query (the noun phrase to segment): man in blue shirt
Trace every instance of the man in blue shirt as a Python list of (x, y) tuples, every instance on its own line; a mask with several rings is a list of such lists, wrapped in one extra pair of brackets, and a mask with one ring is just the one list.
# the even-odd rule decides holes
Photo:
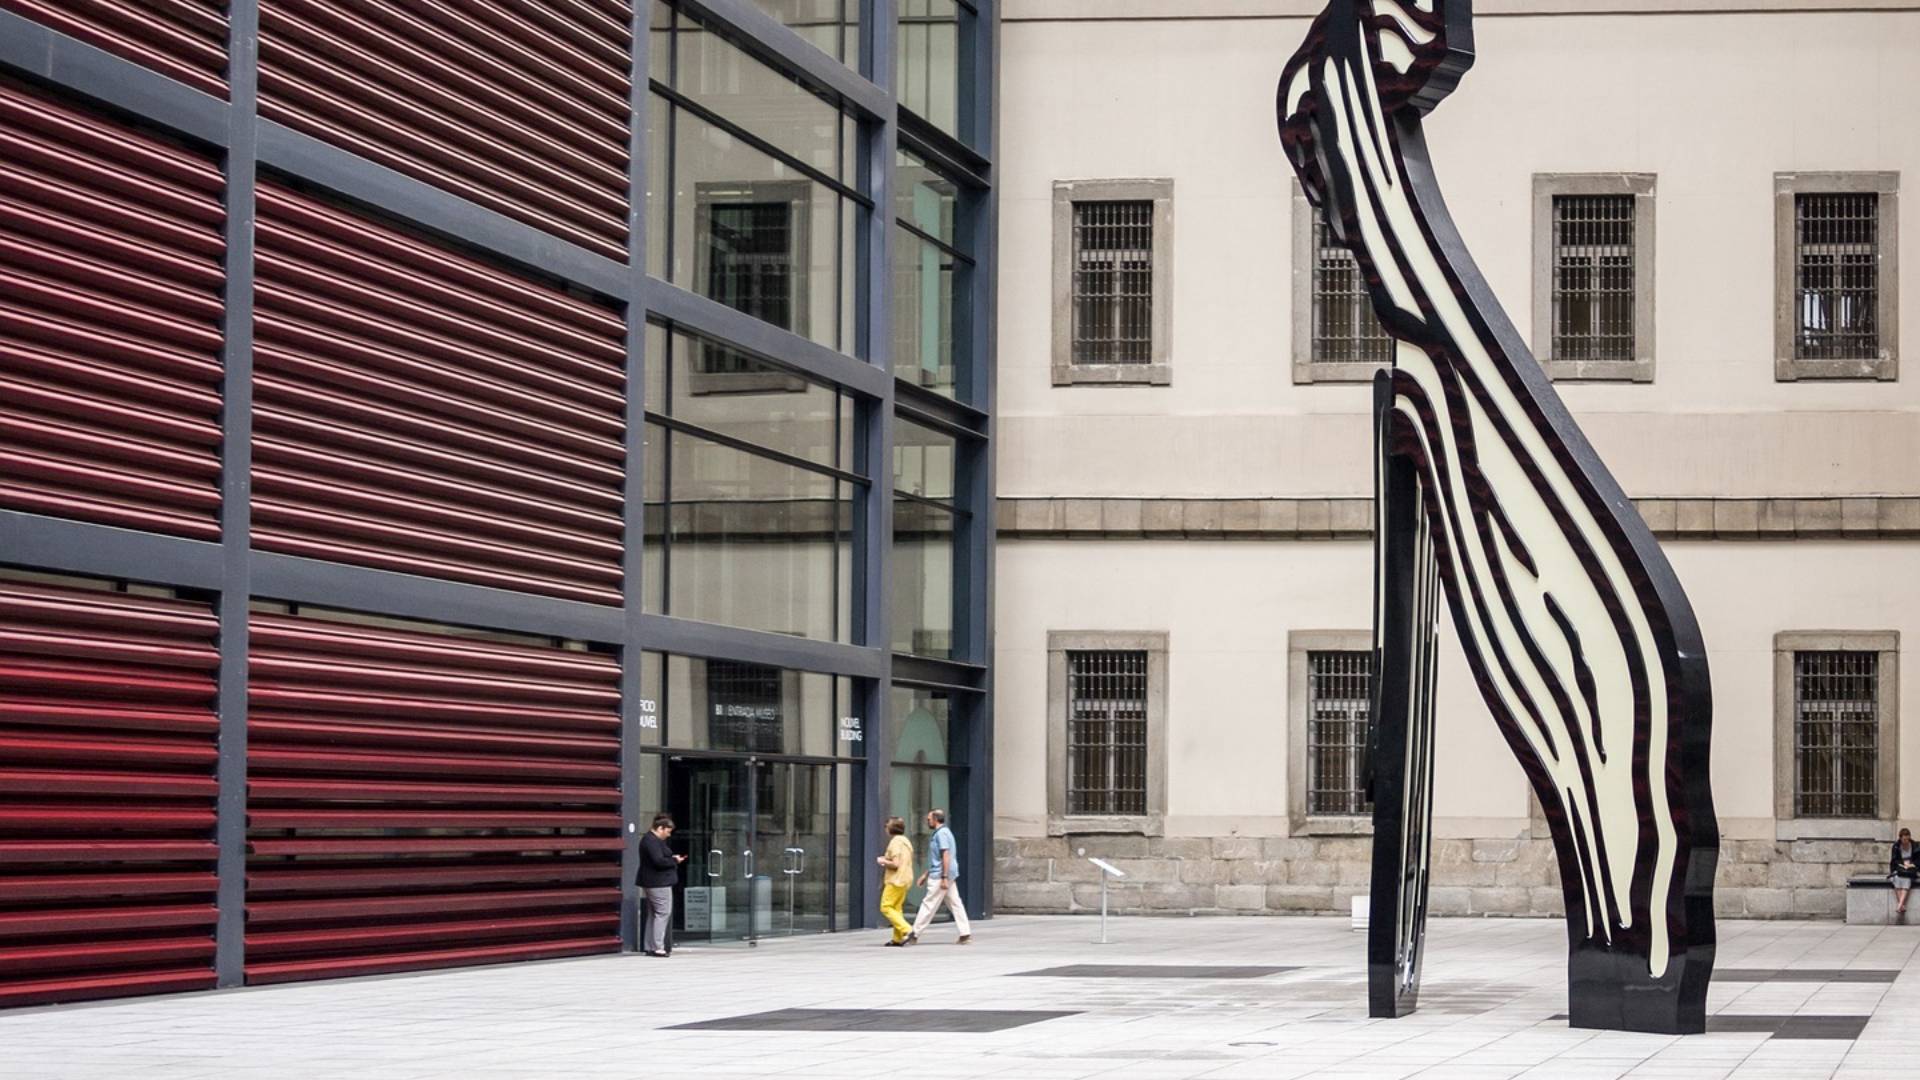
[(971, 942), (970, 925), (958, 887), (958, 873), (957, 852), (953, 833), (946, 825), (945, 810), (933, 809), (926, 816), (926, 824), (934, 832), (928, 846), (929, 866), (918, 882), (926, 891), (907, 944), (917, 944), (920, 936), (943, 904), (950, 908), (959, 937), (957, 943), (965, 946)]

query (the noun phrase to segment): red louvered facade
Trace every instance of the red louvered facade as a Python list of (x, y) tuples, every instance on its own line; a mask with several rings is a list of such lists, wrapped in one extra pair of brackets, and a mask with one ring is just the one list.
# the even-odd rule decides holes
[(223, 261), (223, 179), (216, 161), (85, 107), (0, 77), (0, 507), (207, 540), (218, 540)]
[(227, 95), (228, 27), (226, 4), (213, 0), (0, 0), (0, 10), (12, 11), (106, 51), (149, 68), (203, 92), (223, 98)]
[(631, 8), (611, 0), (562, 0), (550, 3), (480, 0), (267, 0), (260, 5), (260, 114), (615, 260), (626, 261)]
[(207, 604), (0, 580), (0, 1007), (214, 986), (216, 741), (215, 688), (217, 622)]
[(624, 329), (620, 314), (279, 184), (263, 183), (258, 190), (253, 540), (262, 549), (592, 602), (619, 604), (621, 577)]
[(263, 983), (613, 951), (619, 947), (621, 833), (617, 662), (599, 653), (482, 642), (450, 635), (380, 629), (313, 618), (255, 614), (250, 636), (246, 981)]

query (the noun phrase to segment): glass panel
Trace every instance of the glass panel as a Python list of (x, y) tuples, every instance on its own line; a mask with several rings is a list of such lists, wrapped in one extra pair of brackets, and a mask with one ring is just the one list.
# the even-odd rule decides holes
[(852, 66), (858, 65), (860, 28), (858, 18), (859, 0), (753, 0), (760, 8), (830, 55)]
[(1635, 195), (1577, 195), (1553, 197), (1554, 229), (1553, 356), (1555, 360), (1631, 361), (1635, 356), (1634, 317)]
[(671, 119), (672, 175), (658, 184), (667, 196), (652, 198), (650, 231), (667, 245), (654, 272), (682, 287), (832, 348), (851, 346), (852, 319), (846, 317), (852, 291), (850, 245), (857, 208), (824, 184), (685, 110), (660, 107), (657, 95), (649, 118), (650, 136), (661, 147)]
[(952, 703), (948, 693), (928, 689), (896, 686), (891, 690), (891, 718), (893, 726), (893, 760), (899, 763), (947, 765), (961, 758), (953, 746)]
[(672, 144), (673, 124), (673, 111), (665, 98), (653, 95), (648, 103), (647, 132), (650, 146), (646, 191), (648, 221), (647, 252), (647, 272), (655, 278), (666, 279), (668, 275), (668, 257), (673, 238), (670, 233), (672, 197), (671, 172), (671, 155), (664, 151)]
[[(662, 653), (642, 652), (638, 658), (640, 681), (638, 716), (641, 746), (661, 746), (668, 738), (665, 728), (665, 712), (662, 702)], [(646, 804), (643, 787), (643, 811)]]
[(949, 245), (956, 245), (956, 220), (958, 189), (954, 183), (933, 170), (925, 161), (910, 151), (899, 150), (896, 162), (895, 214), (899, 220)]
[(1151, 363), (1153, 332), (1153, 201), (1134, 200), (1081, 202), (1073, 204), (1073, 240), (1072, 311), (1073, 363)]
[(938, 658), (953, 657), (954, 530), (955, 513), (917, 500), (895, 500), (893, 627), (893, 650)]
[(854, 405), (850, 396), (710, 339), (681, 332), (673, 333), (670, 353), (654, 353), (655, 331), (664, 339), (665, 331), (649, 324), (648, 408), (682, 421), (830, 468), (849, 464), (841, 449), (850, 442)]
[(1878, 303), (1878, 195), (1873, 193), (1796, 195), (1796, 359), (1873, 359), (1879, 355), (1879, 334), (1876, 324)]
[(897, 58), (900, 104), (947, 132), (966, 139), (972, 134), (962, 126), (965, 120), (960, 109), (960, 83), (966, 43), (973, 34), (976, 16), (967, 4), (953, 0), (896, 0), (899, 19)]
[(1069, 707), (1067, 742), (1067, 778), (1068, 812), (1072, 814), (1141, 814), (1146, 812), (1148, 755), (1147, 725), (1148, 665), (1146, 652), (1105, 650), (1068, 653)]
[(775, 935), (824, 932), (829, 929), (833, 856), (837, 853), (829, 765), (766, 763), (756, 766), (755, 890), (769, 889), (767, 907), (755, 906), (756, 934)]
[(1371, 693), (1372, 653), (1361, 651), (1317, 651), (1309, 654), (1308, 726), (1308, 810), (1309, 814), (1356, 815), (1372, 811), (1363, 768), (1368, 736)]
[(857, 766), (842, 764), (833, 767), (835, 774), (835, 811), (838, 832), (834, 863), (834, 924), (839, 930), (852, 927), (851, 902), (855, 867), (852, 838), (852, 802), (855, 785), (861, 782)]
[(960, 321), (957, 311), (956, 273), (962, 268), (954, 255), (902, 228), (897, 230), (894, 254), (894, 372), (897, 377), (949, 397), (955, 396), (956, 366), (955, 330)]
[[(748, 770), (744, 762), (669, 758), (667, 773), (667, 803), (677, 825), (671, 844), (676, 852), (688, 856), (682, 870), (682, 886), (675, 898), (674, 930), (677, 943), (745, 943), (752, 933), (750, 917), (754, 906), (756, 876), (752, 851), (752, 819)], [(762, 888), (758, 898), (770, 904), (771, 888)]]
[[(791, 77), (763, 63), (683, 14), (676, 24), (671, 87), (693, 101), (819, 171), (842, 181), (843, 141), (852, 137), (852, 121), (844, 113)], [(666, 81), (660, 71), (653, 77)]]
[[(926, 823), (926, 813), (934, 808), (951, 811), (952, 773), (947, 768), (894, 765), (892, 774), (891, 815), (903, 818), (907, 826), (907, 836), (913, 845), (917, 879), (927, 866), (931, 832)], [(906, 907), (907, 917), (911, 920), (925, 892), (917, 884), (909, 891)], [(961, 866), (962, 882), (972, 868)]]
[(954, 497), (957, 443), (954, 437), (902, 418), (895, 421), (894, 480), (895, 490), (951, 504)]
[(666, 660), (667, 720), (674, 746), (686, 749), (704, 749), (766, 754), (779, 753), (827, 756), (834, 754), (838, 718), (834, 705), (832, 676), (741, 661), (670, 656)]
[(645, 424), (643, 430), (644, 488), (642, 574), (642, 611), (664, 614), (667, 549), (665, 545), (668, 519), (667, 484), (668, 442), (665, 429), (653, 424)]
[(651, 454), (664, 442), (668, 447), (668, 491), (649, 493), (648, 515), (661, 514), (666, 548), (665, 612), (675, 616), (826, 640), (845, 640), (849, 627), (838, 616), (849, 581), (840, 571), (839, 547), (851, 545), (852, 487), (830, 477), (694, 436), (664, 432), (649, 424), (648, 443)]

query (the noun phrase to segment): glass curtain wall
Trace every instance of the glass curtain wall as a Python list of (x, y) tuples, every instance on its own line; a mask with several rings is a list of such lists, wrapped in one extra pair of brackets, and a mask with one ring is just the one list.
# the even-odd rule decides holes
[(648, 271), (655, 276), (833, 349), (855, 351), (855, 247), (862, 219), (873, 203), (856, 189), (857, 123), (838, 107), (663, 1), (653, 7), (651, 102), (647, 122), (650, 147)]
[(956, 657), (954, 612), (957, 539), (968, 514), (957, 507), (955, 485), (958, 442), (956, 436), (904, 418), (896, 419), (894, 452), (893, 647), (894, 651), (948, 660)]
[(854, 461), (855, 404), (851, 395), (720, 343), (656, 323), (648, 325), (650, 363), (646, 390), (647, 530), (643, 594), (646, 611), (839, 643), (851, 641), (854, 501), (868, 484), (849, 467)]

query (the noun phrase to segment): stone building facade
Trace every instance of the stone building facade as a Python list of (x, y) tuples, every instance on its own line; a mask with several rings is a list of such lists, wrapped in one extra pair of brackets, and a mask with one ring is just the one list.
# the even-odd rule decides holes
[[(1368, 886), (1368, 819), (1361, 780), (1372, 578), (1370, 378), (1385, 355), (1351, 268), (1319, 238), (1274, 136), (1274, 82), (1319, 5), (1311, 0), (1009, 0), (1004, 9), (995, 633), (995, 906), (1001, 913), (1097, 910), (1099, 856), (1127, 872), (1110, 894), (1117, 910), (1167, 914), (1341, 912)], [(1476, 4), (1477, 65), (1426, 125), (1441, 184), (1474, 258), (1596, 446), (1662, 542), (1697, 611), (1712, 661), (1720, 912), (1733, 917), (1838, 917), (1850, 876), (1885, 873), (1886, 843), (1920, 804), (1920, 738), (1902, 738), (1917, 691), (1901, 648), (1920, 634), (1920, 382), (1909, 370), (1920, 229), (1899, 229), (1903, 186), (1920, 176), (1920, 134), (1901, 104), (1920, 95), (1920, 4), (1701, 0), (1487, 0)], [(1439, 915), (1556, 915), (1562, 903), (1554, 857), (1534, 798), (1450, 642), (1441, 656), (1432, 910)]]

